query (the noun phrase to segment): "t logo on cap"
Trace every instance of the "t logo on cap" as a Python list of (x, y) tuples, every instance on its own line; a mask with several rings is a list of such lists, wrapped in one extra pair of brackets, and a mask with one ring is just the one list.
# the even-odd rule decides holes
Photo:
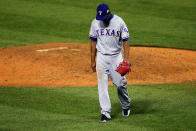
[(103, 3), (103, 4), (98, 5), (97, 9), (97, 13), (96, 18), (98, 20), (105, 20), (107, 18), (109, 11), (110, 13), (108, 5)]
[(102, 12), (103, 11), (99, 11), (99, 15), (101, 16)]

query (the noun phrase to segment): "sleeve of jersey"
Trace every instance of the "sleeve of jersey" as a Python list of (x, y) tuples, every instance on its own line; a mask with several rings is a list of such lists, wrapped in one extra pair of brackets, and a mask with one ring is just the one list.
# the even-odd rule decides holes
[(121, 38), (124, 40), (129, 40), (130, 39), (128, 29), (124, 21), (122, 21), (121, 30)]
[(95, 31), (94, 24), (94, 22), (92, 22), (89, 34), (89, 39), (94, 40), (92, 41), (97, 41), (97, 35)]

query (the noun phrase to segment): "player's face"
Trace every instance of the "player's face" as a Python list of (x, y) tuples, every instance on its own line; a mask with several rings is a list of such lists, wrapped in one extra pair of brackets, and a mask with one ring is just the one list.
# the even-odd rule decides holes
[(103, 21), (104, 25), (107, 27), (109, 25), (110, 19), (111, 14), (108, 14), (107, 18), (104, 20)]
[(110, 18), (110, 14), (109, 13), (105, 20), (102, 21), (106, 22), (109, 22)]

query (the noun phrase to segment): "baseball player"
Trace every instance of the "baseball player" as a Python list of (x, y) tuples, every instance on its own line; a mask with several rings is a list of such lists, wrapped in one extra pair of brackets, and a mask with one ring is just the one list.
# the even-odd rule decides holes
[[(122, 112), (123, 116), (129, 116), (130, 112), (130, 98), (128, 94), (127, 88), (127, 84), (125, 76), (123, 76), (118, 72), (116, 70), (119, 65), (122, 61), (125, 61), (129, 63), (129, 36), (128, 29), (124, 21), (119, 16), (112, 14), (111, 13), (109, 8), (107, 4), (100, 4), (97, 8), (97, 12), (96, 19), (93, 20), (91, 26), (89, 35), (91, 40), (91, 67), (94, 72), (97, 72), (98, 88), (99, 99), (101, 110), (101, 118), (100, 122), (106, 122), (110, 120), (111, 118), (110, 114), (111, 110), (111, 104), (108, 92), (108, 77), (110, 76), (113, 83), (117, 88), (118, 96), (120, 100), (120, 102), (122, 106)], [(122, 47), (124, 50), (124, 58), (122, 55)]]

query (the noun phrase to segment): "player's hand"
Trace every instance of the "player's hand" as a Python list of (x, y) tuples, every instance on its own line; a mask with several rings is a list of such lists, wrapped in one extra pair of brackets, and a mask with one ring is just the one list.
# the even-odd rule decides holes
[(131, 64), (129, 60), (130, 59), (124, 59), (124, 61), (126, 61), (130, 67), (130, 69), (128, 73), (131, 72)]
[(130, 61), (128, 60), (130, 59), (123, 59), (123, 61), (125, 61), (129, 64), (131, 65)]
[(121, 76), (123, 76), (127, 74), (130, 70), (130, 63), (128, 61), (124, 60), (119, 64), (119, 65), (116, 70), (117, 72), (121, 74)]
[(91, 65), (92, 71), (95, 72), (96, 72), (96, 62), (92, 62)]

